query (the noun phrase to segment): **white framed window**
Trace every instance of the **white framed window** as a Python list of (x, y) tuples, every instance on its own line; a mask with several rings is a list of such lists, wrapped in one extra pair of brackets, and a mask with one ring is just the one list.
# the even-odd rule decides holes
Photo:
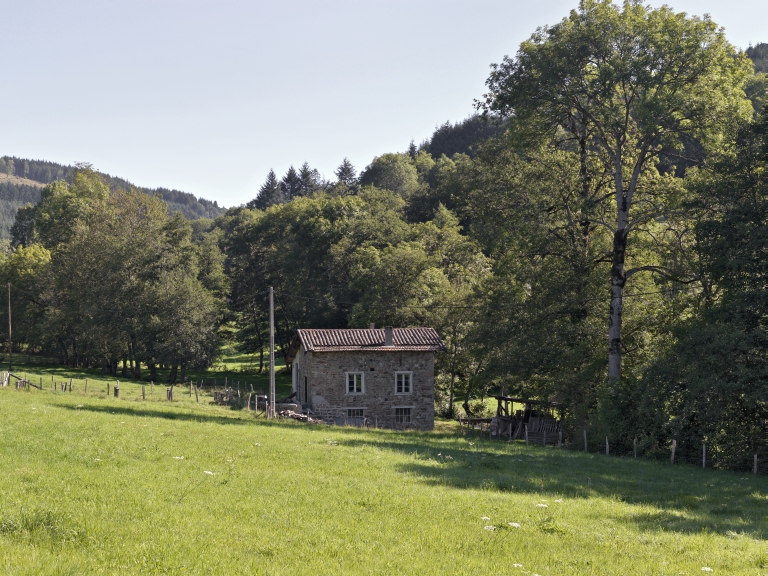
[(350, 408), (348, 409), (347, 410), (347, 418), (351, 419), (354, 418), (363, 418), (364, 416), (364, 409), (362, 408)]
[(412, 394), (412, 372), (395, 372), (395, 394)]
[(346, 375), (346, 394), (364, 394), (364, 373), (360, 372), (347, 372)]
[(395, 409), (395, 423), (410, 423), (412, 420), (412, 407), (399, 407)]

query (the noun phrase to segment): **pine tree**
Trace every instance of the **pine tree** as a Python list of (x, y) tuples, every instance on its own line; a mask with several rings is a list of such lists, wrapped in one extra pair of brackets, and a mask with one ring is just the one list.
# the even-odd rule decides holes
[(283, 191), (287, 201), (301, 195), (301, 187), (302, 183), (298, 173), (296, 171), (293, 166), (290, 166), (281, 182)]
[(356, 170), (348, 158), (345, 157), (340, 165), (335, 172), (339, 182), (342, 183), (351, 188), (355, 186), (358, 183)]
[(299, 172), (300, 186), (300, 195), (305, 196), (311, 195), (314, 192), (322, 188), (321, 178), (318, 170), (312, 169), (306, 161), (301, 167)]
[(265, 210), (269, 207), (275, 204), (284, 203), (285, 199), (281, 183), (277, 179), (273, 169), (271, 169), (264, 184), (260, 188), (256, 198), (247, 203), (247, 208), (254, 209)]

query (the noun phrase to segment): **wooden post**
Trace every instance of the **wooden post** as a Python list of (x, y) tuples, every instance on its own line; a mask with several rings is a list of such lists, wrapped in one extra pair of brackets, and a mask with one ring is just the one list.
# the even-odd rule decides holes
[(605, 442), (605, 449), (606, 455), (609, 455), (609, 441), (607, 436), (606, 435)]
[(8, 324), (9, 346), (9, 371), (13, 371), (12, 358), (12, 332), (11, 309), (11, 286), (10, 282), (7, 283), (8, 301)]
[(758, 467), (758, 458), (757, 454), (754, 454), (753, 461), (753, 474), (756, 475), (757, 475)]
[(676, 448), (676, 440), (673, 440), (672, 443), (671, 455), (670, 460), (670, 464), (673, 465), (674, 463)]
[(634, 438), (633, 443), (633, 454), (634, 458), (637, 458), (637, 440), (638, 439)]
[(193, 383), (191, 379), (190, 382), (189, 395), (190, 399), (191, 399), (193, 391)]
[(588, 450), (587, 438), (587, 434), (586, 429), (583, 430), (584, 446), (584, 452), (586, 453)]
[(706, 469), (706, 445), (704, 442), (702, 445), (702, 469)]
[(87, 393), (87, 388), (88, 380), (86, 377), (85, 382), (85, 393)]
[(107, 382), (107, 396), (109, 396), (110, 392), (110, 384), (111, 383)]
[(142, 399), (145, 400), (145, 386), (146, 385), (142, 384)]
[(72, 392), (72, 380), (70, 377), (69, 384), (69, 392)]
[(154, 383), (152, 380), (150, 383), (150, 392), (152, 396), (154, 392), (153, 390), (154, 388)]
[(269, 290), (270, 320), (270, 371), (269, 376), (270, 392), (270, 414), (274, 419), (275, 413), (275, 369), (274, 346), (274, 289), (270, 285)]
[(199, 402), (198, 395), (198, 390), (196, 386), (195, 389), (195, 396), (196, 402)]

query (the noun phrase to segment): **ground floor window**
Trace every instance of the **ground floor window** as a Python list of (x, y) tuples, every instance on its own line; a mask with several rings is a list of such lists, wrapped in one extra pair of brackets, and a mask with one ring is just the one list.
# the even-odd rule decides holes
[(364, 409), (362, 408), (352, 408), (347, 410), (347, 417), (351, 419), (352, 418), (363, 418), (364, 416)]
[(407, 408), (395, 408), (395, 423), (411, 423), (411, 410), (413, 410), (409, 407)]

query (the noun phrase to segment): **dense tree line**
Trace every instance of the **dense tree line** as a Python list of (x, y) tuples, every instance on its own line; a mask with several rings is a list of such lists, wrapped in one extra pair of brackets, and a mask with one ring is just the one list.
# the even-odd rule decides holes
[(209, 367), (218, 355), (220, 325), (224, 315), (226, 286), (216, 233), (203, 229), (193, 238), (193, 226), (178, 212), (171, 214), (162, 200), (133, 189), (110, 189), (101, 176), (84, 167), (74, 173), (71, 184), (59, 179), (43, 189), (40, 203), (19, 212), (25, 217), (13, 226), (24, 229), (16, 250), (0, 262), (0, 278), (12, 284), (15, 343), (28, 350), (57, 355), (65, 365), (97, 367), (115, 375), (121, 362), (124, 377), (140, 378), (142, 364), (149, 370), (148, 377), (156, 381), (158, 365), (171, 367), (171, 382), (183, 377), (187, 367)]
[(477, 115), (460, 124), (441, 126), (424, 145), (376, 157), (359, 172), (346, 158), (328, 181), (306, 163), (279, 176), (271, 170), (254, 200), (217, 217), (187, 223), (157, 197), (110, 183), (86, 167), (45, 187), (40, 204), (20, 210), (13, 228), (17, 249), (0, 262), (0, 275), (25, 296), (14, 300), (19, 348), (55, 352), (64, 362), (116, 371), (119, 360), (135, 378), (164, 364), (181, 378), (185, 367), (210, 365), (226, 337), (263, 362), (268, 340), (267, 293), (271, 285), (277, 293), (277, 342), (283, 355), (298, 327), (434, 326), (448, 347), (437, 359), (437, 404), (442, 415), (484, 410), (479, 401), (492, 390), (558, 401), (565, 407), (566, 437), (573, 439), (585, 428), (621, 447), (638, 438), (643, 450), (665, 449), (674, 437), (682, 447), (705, 442), (716, 465), (743, 467), (754, 452), (768, 456), (768, 339), (765, 256), (768, 246), (768, 109), (765, 105), (765, 77), (744, 53), (731, 46), (713, 21), (633, 3), (584, 2), (559, 24), (539, 29), (515, 54), (493, 67)]

